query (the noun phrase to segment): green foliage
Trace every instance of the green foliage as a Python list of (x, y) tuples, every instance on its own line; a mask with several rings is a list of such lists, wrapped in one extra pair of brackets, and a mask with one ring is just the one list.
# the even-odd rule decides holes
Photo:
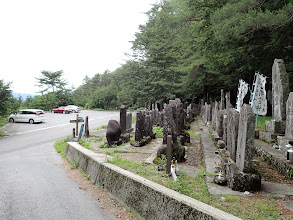
[(87, 149), (94, 151), (95, 149), (90, 146), (90, 142), (86, 141), (88, 140), (82, 139), (78, 142), (81, 146), (82, 146), (86, 148)]
[(67, 140), (65, 139), (59, 139), (61, 140), (57, 140), (54, 144), (55, 150), (56, 148), (57, 153), (60, 153), (63, 157), (64, 155), (64, 151), (67, 144)]
[[(96, 74), (93, 78), (85, 77), (83, 85), (74, 91), (73, 98), (78, 105), (88, 108), (114, 109), (122, 104), (134, 109), (144, 107), (146, 103), (157, 101), (164, 102), (177, 97), (183, 100), (194, 101), (207, 95), (213, 99), (218, 99), (220, 89), (231, 92), (231, 101), (236, 100), (238, 82), (240, 78), (252, 85), (255, 70), (268, 76), (268, 84), (272, 83), (270, 75), (273, 61), (276, 57), (284, 59), (289, 77), (293, 80), (293, 48), (292, 43), (293, 31), (292, 2), (287, 0), (279, 1), (242, 0), (238, 1), (225, 0), (221, 1), (211, 0), (204, 1), (168, 0), (162, 0), (153, 5), (151, 10), (147, 12), (148, 20), (145, 24), (140, 25), (132, 44), (132, 52), (128, 61), (119, 68), (112, 72), (107, 71), (103, 74)], [(291, 79), (291, 88), (293, 84)]]
[(158, 138), (163, 138), (163, 128), (158, 126), (153, 126), (153, 133), (157, 135), (155, 136)]
[(11, 83), (6, 83), (2, 80), (0, 80), (0, 117), (4, 117), (7, 116), (15, 111), (19, 108), (20, 104), (20, 102), (15, 98), (13, 98), (11, 88), (10, 90)]
[(41, 72), (42, 76), (38, 78), (36, 78), (38, 85), (41, 88), (40, 93), (42, 93), (46, 92), (50, 89), (52, 89), (53, 94), (56, 90), (64, 90), (65, 86), (67, 83), (63, 78), (62, 80), (63, 71), (61, 70), (59, 71), (54, 72), (48, 71), (43, 71)]
[(166, 155), (162, 154), (161, 155), (161, 156), (156, 158), (153, 162), (158, 165), (158, 166), (163, 168), (164, 167), (165, 169), (167, 162), (167, 160)]
[(99, 127), (95, 130), (107, 129), (107, 125), (103, 125)]

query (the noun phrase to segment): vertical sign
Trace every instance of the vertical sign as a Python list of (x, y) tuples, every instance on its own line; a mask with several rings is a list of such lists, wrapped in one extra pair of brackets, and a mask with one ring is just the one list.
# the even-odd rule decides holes
[(239, 113), (240, 111), (240, 110), (243, 104), (243, 100), (248, 91), (248, 84), (244, 81), (241, 79), (239, 81), (238, 91), (236, 105), (236, 109)]
[(252, 94), (250, 98), (250, 102), (249, 103), (253, 110), (254, 114), (260, 115), (264, 115), (263, 116), (267, 114), (267, 103), (265, 86), (266, 82), (266, 77), (256, 72), (255, 75), (253, 86), (253, 90)]

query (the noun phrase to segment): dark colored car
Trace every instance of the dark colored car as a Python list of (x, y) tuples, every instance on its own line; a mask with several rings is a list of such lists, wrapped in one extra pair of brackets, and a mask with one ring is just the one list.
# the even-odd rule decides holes
[(67, 114), (72, 113), (72, 110), (69, 109), (65, 107), (58, 107), (60, 108), (55, 108), (50, 111), (53, 113), (60, 113)]

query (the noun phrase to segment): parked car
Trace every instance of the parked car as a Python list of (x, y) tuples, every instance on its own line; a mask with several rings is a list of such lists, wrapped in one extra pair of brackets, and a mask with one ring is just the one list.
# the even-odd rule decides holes
[(72, 112), (77, 113), (81, 111), (81, 110), (78, 106), (72, 105), (67, 105), (66, 108), (72, 110)]
[(43, 110), (37, 109), (22, 109), (24, 110), (20, 110), (9, 116), (8, 120), (12, 123), (15, 122), (28, 122), (31, 124), (37, 123), (41, 123), (46, 121), (46, 118)]
[(68, 114), (72, 112), (73, 111), (65, 107), (58, 107), (60, 108), (55, 108), (50, 111), (53, 113), (59, 113)]

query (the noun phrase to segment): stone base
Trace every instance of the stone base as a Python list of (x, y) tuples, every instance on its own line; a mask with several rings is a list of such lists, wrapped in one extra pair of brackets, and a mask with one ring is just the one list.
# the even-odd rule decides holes
[[(240, 172), (241, 171), (235, 162), (230, 158), (229, 153), (228, 151), (224, 150), (220, 150), (219, 152), (221, 160), (222, 168), (223, 172), (224, 172), (227, 179), (228, 185), (233, 191), (241, 191), (239, 192), (248, 191), (260, 191), (261, 189), (261, 176), (257, 174)], [(254, 170), (253, 166), (250, 170)]]
[(256, 153), (261, 159), (269, 164), (270, 164), (277, 168), (278, 172), (290, 179), (293, 180), (293, 165), (291, 164), (287, 161), (285, 156), (281, 155), (276, 155), (276, 153), (270, 152), (267, 151), (256, 145), (255, 146), (255, 151)]
[(179, 137), (181, 145), (184, 145), (186, 143), (190, 143), (190, 134), (187, 132), (185, 132), (181, 134), (180, 135)]
[(226, 174), (227, 181), (230, 188), (235, 191), (242, 191), (240, 192), (247, 191), (260, 191), (261, 187), (261, 176), (256, 174), (244, 173), (240, 171), (240, 170), (234, 162), (228, 162), (224, 167)]
[(268, 143), (272, 143), (273, 141), (277, 141), (277, 134), (272, 133), (267, 131), (259, 131), (259, 139), (260, 139)]
[(149, 143), (150, 143), (153, 138), (154, 140), (154, 137), (153, 137), (147, 136), (149, 137), (143, 137), (143, 139), (139, 141), (135, 140), (130, 142), (131, 145), (135, 147), (140, 147), (144, 146)]
[(124, 133), (126, 134), (121, 134), (120, 138), (121, 138), (123, 143), (126, 143), (130, 141), (130, 134), (128, 133)]
[(293, 140), (288, 138), (284, 136), (278, 135), (277, 138), (278, 145), (279, 145), (283, 148), (281, 149), (285, 149), (285, 147), (287, 144), (291, 144), (293, 147)]
[(211, 137), (214, 142), (215, 143), (216, 143), (220, 140), (222, 140), (222, 138), (221, 138), (216, 134), (212, 134), (212, 137)]
[(126, 129), (126, 133), (130, 133), (135, 129), (131, 128), (127, 128), (129, 129)]
[(285, 132), (286, 122), (284, 121), (280, 121), (278, 122), (274, 121), (265, 121), (265, 127), (266, 131), (277, 134), (285, 134)]
[[(178, 162), (182, 162), (185, 161), (185, 147), (183, 146), (179, 146), (175, 148), (173, 148), (172, 153), (172, 158), (176, 158), (174, 159), (178, 161)], [(157, 154), (158, 159), (160, 156), (161, 158), (161, 154), (167, 155), (167, 145), (163, 145), (158, 149)]]

